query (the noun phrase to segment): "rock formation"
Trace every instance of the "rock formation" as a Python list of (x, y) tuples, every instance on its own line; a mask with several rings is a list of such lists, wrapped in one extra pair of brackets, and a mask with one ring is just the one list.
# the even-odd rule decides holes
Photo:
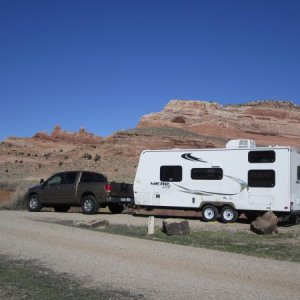
[(210, 137), (220, 137), (226, 139), (248, 138), (256, 140), (259, 144), (270, 145), (287, 145), (300, 146), (300, 107), (289, 101), (265, 101), (251, 102), (240, 105), (227, 105), (223, 106), (215, 102), (199, 101), (193, 101), (171, 100), (161, 112), (150, 114), (142, 117), (137, 128), (154, 127), (176, 127)]
[(44, 132), (39, 132), (35, 134), (33, 138), (42, 140), (53, 141), (53, 142), (57, 141), (69, 143), (75, 143), (94, 144), (99, 144), (102, 140), (102, 138), (86, 131), (85, 130), (84, 128), (80, 128), (79, 132), (73, 132), (65, 131), (61, 129), (60, 125), (56, 125), (50, 135)]

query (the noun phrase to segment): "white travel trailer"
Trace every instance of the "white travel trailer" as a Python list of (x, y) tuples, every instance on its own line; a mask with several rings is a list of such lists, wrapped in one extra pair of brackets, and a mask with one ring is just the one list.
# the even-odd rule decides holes
[(216, 220), (219, 216), (223, 222), (234, 222), (243, 211), (248, 216), (252, 214), (271, 210), (278, 215), (300, 215), (300, 152), (294, 148), (282, 146), (256, 147), (255, 142), (251, 140), (233, 140), (226, 143), (226, 148), (204, 149), (198, 149), (146, 150), (141, 153), (134, 184), (135, 205), (143, 207), (188, 209), (201, 210), (203, 220), (208, 221)]

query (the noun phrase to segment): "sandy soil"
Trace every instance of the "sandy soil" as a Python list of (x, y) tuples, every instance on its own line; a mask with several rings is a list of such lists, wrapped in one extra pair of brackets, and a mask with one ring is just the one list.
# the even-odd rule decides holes
[(9, 202), (9, 201), (11, 198), (14, 192), (15, 191), (12, 191), (0, 189), (0, 203)]
[[(66, 272), (84, 281), (89, 286), (109, 286), (115, 288), (120, 288), (138, 294), (144, 295), (146, 299), (240, 299), (299, 299), (300, 289), (298, 282), (300, 277), (300, 271), (299, 264), (258, 258), (209, 250), (113, 235), (50, 223), (40, 222), (41, 219), (55, 219), (66, 220), (72, 219), (91, 220), (96, 216), (85, 216), (81, 214), (59, 214), (45, 212), (37, 213), (14, 211), (0, 211), (0, 253), (23, 259), (34, 259), (57, 272)], [(99, 214), (95, 217), (109, 219), (112, 224), (128, 219), (135, 224), (148, 222), (146, 218), (135, 217), (124, 215), (109, 215)], [(243, 223), (236, 226), (248, 226)]]

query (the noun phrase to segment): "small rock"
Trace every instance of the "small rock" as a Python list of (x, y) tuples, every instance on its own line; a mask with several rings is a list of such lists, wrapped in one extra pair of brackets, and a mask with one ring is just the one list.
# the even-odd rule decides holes
[(186, 220), (168, 219), (167, 219), (163, 221), (163, 224), (162, 231), (168, 235), (188, 235), (190, 234), (190, 230), (188, 221)]
[(90, 221), (75, 221), (73, 222), (73, 226), (78, 227), (96, 228), (98, 227), (107, 226), (109, 224), (107, 220), (94, 220)]

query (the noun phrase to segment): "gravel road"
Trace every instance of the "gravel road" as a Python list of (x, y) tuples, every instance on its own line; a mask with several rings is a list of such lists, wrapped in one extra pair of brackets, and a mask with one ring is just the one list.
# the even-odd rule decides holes
[[(89, 286), (98, 286), (108, 288), (121, 289), (137, 295), (142, 295), (147, 299), (221, 299), (300, 299), (300, 264), (265, 259), (190, 247), (113, 235), (50, 223), (39, 222), (43, 219), (95, 219), (95, 216), (84, 216), (80, 214), (57, 214), (45, 212), (37, 213), (14, 211), (0, 211), (0, 253), (16, 258), (28, 260), (35, 260), (57, 272), (64, 272), (76, 277)], [(105, 219), (109, 219), (110, 223), (117, 223), (117, 216), (105, 215)], [(147, 222), (147, 218), (138, 218), (139, 222)]]

